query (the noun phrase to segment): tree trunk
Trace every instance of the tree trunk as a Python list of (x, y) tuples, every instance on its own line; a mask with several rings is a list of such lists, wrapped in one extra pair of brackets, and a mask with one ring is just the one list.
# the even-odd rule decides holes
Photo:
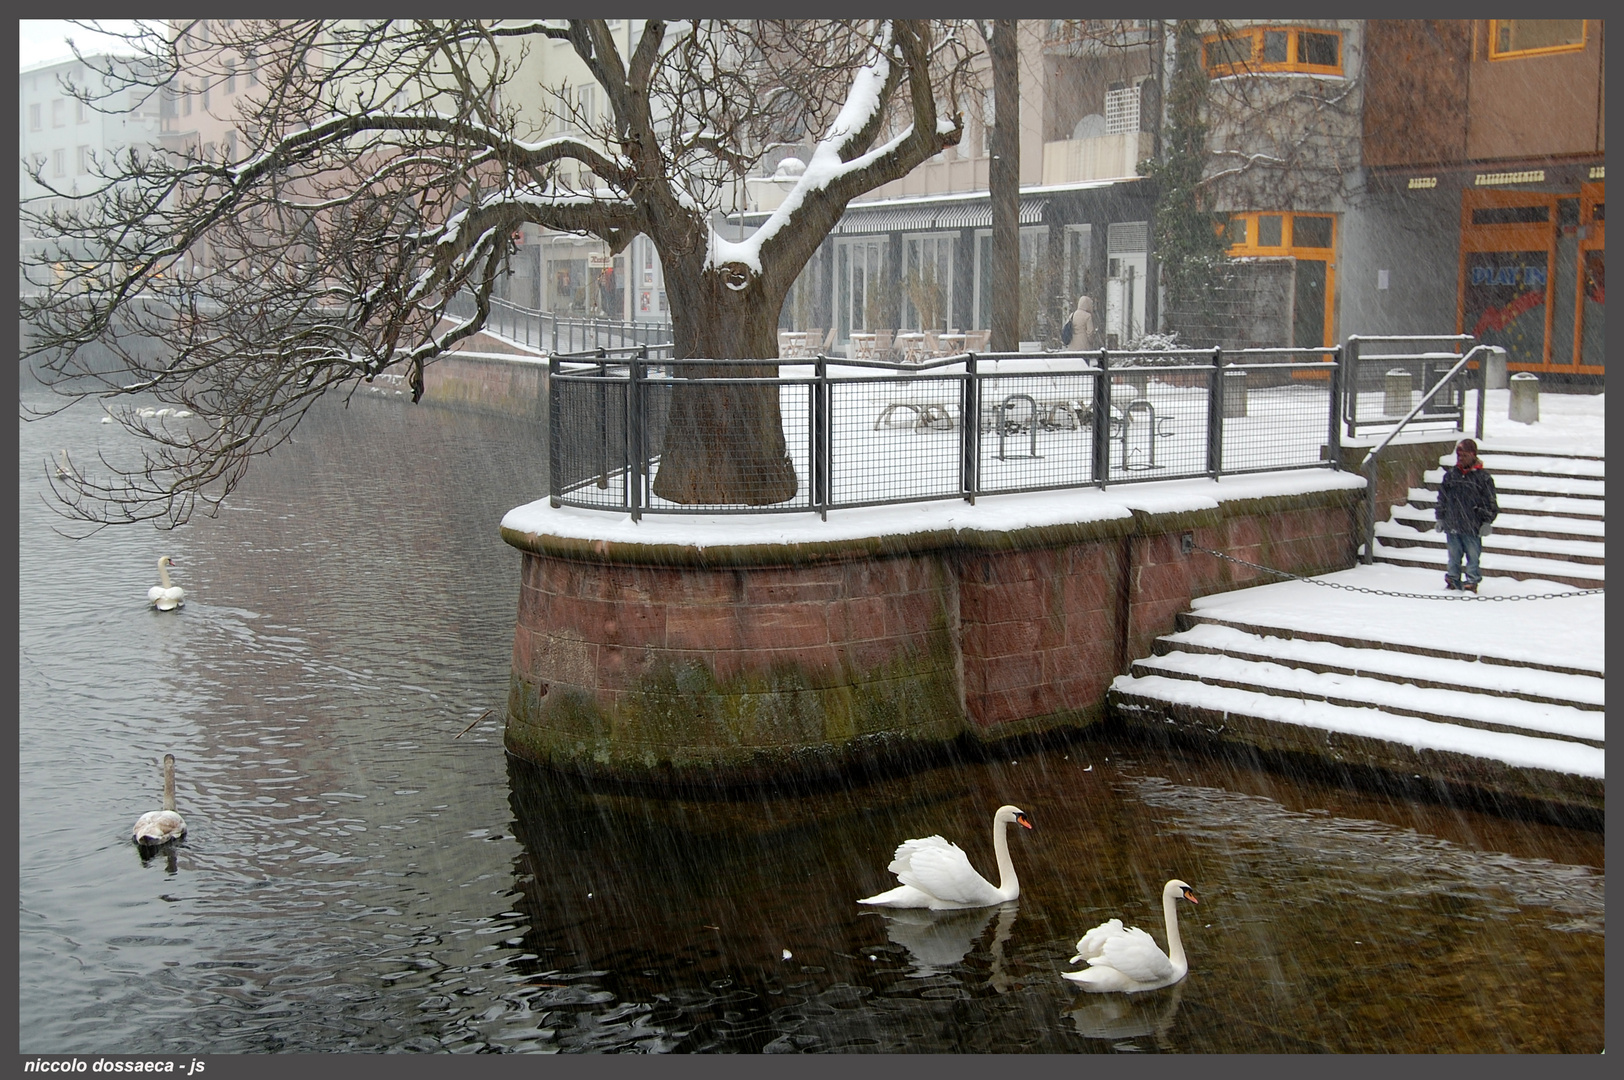
[(991, 275), (995, 286), (992, 293), (990, 348), (994, 351), (1015, 351), (1019, 346), (1020, 265), (1019, 260), (1019, 110), (1017, 24), (1013, 19), (994, 20), (989, 45), (994, 91), (994, 122), (990, 145), (989, 181), (992, 222)]
[(671, 295), (677, 359), (764, 359), (761, 365), (716, 365), (677, 363), (668, 399), (663, 443), (655, 473), (651, 491), (661, 498), (684, 505), (723, 504), (762, 506), (785, 502), (797, 494), (797, 476), (787, 450), (777, 384), (685, 386), (682, 380), (725, 375), (741, 378), (776, 378), (777, 320), (785, 295), (770, 295), (757, 278), (736, 267), (705, 272), (697, 259), (667, 269), (666, 284)]

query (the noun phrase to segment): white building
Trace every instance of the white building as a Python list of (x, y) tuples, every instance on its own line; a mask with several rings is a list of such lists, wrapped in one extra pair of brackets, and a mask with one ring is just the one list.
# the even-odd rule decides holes
[[(44, 209), (57, 191), (65, 198), (91, 191), (96, 183), (96, 164), (129, 147), (157, 147), (160, 135), (160, 102), (158, 92), (129, 87), (110, 94), (97, 70), (130, 62), (123, 58), (95, 55), (80, 59), (55, 61), (22, 69), (19, 78), (19, 157), (20, 199), (34, 209)], [(20, 255), (43, 250), (43, 244), (22, 228), (19, 235)], [(28, 163), (38, 165), (43, 185), (31, 177)], [(69, 92), (68, 85), (86, 91), (90, 101)]]

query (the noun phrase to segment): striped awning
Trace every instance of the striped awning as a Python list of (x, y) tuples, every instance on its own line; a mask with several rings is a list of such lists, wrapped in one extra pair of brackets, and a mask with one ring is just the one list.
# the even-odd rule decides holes
[[(849, 208), (833, 231), (839, 234), (881, 233), (991, 227), (992, 217), (990, 202), (984, 198), (978, 200), (943, 204), (936, 202), (911, 206), (893, 206), (872, 209)], [(1019, 223), (1025, 225), (1042, 223), (1047, 198), (1028, 198), (1020, 200)]]
[[(992, 224), (992, 213), (990, 201), (977, 201), (946, 206), (937, 213), (934, 226), (938, 229), (990, 228)], [(1041, 223), (1047, 202), (1046, 198), (1030, 198), (1020, 200), (1018, 223), (1025, 225)]]
[(935, 207), (890, 207), (871, 210), (849, 209), (837, 224), (833, 232), (842, 234), (865, 233), (883, 233), (930, 229), (937, 211)]

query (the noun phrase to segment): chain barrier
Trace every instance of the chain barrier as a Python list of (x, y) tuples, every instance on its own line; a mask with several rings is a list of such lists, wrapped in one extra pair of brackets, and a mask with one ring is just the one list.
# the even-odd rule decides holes
[(1294, 574), (1247, 561), (1228, 554), (1187, 543), (1187, 550), (1200, 552), (1244, 566), (1281, 577), (1326, 587), (1359, 593), (1426, 600), (1491, 602), (1554, 599), (1603, 594), (1605, 588), (1593, 588), (1555, 594), (1497, 596), (1485, 596), (1474, 593), (1442, 594), (1426, 594), (1395, 592), (1351, 585)]

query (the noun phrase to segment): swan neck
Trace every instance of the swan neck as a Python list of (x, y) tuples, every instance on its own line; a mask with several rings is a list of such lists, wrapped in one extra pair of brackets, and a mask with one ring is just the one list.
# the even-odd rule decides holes
[(174, 784), (174, 768), (173, 761), (166, 759), (164, 766), (164, 777), (162, 809), (171, 812), (175, 811)]
[(1187, 970), (1187, 958), (1181, 938), (1176, 907), (1179, 893), (1175, 890), (1165, 890), (1163, 897), (1164, 916), (1169, 947), (1168, 956), (1177, 970)]
[(169, 575), (167, 566), (161, 562), (158, 565), (160, 576), (160, 581), (163, 588), (168, 589), (171, 587), (171, 580)]
[(1008, 847), (1008, 822), (995, 819), (993, 829), (993, 839), (999, 875), (999, 892), (1009, 893), (1018, 888), (1018, 881)]

